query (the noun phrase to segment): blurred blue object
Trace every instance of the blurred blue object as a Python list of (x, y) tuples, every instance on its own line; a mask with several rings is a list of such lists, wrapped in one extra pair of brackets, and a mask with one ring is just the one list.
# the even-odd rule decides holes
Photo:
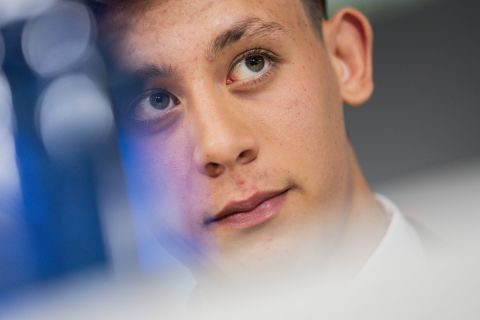
[[(58, 161), (48, 153), (37, 128), (37, 114), (36, 107), (42, 91), (53, 80), (38, 77), (23, 58), (21, 40), (23, 24), (19, 22), (5, 26), (2, 31), (5, 39), (5, 58), (3, 69), (11, 91), (13, 110), (16, 122), (12, 129), (0, 122), (0, 131), (8, 131), (12, 147), (8, 152), (14, 166), (18, 171), (18, 190), (12, 190), (8, 196), (0, 196), (0, 296), (7, 296), (20, 288), (47, 282), (71, 273), (94, 268), (104, 268), (108, 266), (97, 199), (95, 170), (97, 154), (94, 149), (84, 149), (66, 162)], [(1, 158), (0, 168), (8, 164)], [(73, 101), (65, 101), (66, 106)]]

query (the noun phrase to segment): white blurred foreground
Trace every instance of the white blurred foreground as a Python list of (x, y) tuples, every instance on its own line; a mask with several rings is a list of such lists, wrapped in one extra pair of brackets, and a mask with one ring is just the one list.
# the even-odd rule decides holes
[(198, 285), (184, 269), (153, 276), (135, 275), (116, 277), (109, 275), (83, 276), (37, 290), (0, 311), (0, 319), (203, 319), (437, 319), (480, 319), (480, 277), (476, 274), (480, 264), (479, 242), (480, 212), (480, 160), (468, 163), (409, 177), (376, 188), (396, 203), (404, 213), (428, 229), (432, 241), (426, 245), (427, 267), (423, 266), (419, 261), (405, 261), (392, 263), (383, 270), (349, 281), (339, 281), (334, 273), (320, 275), (305, 272), (297, 267), (279, 266), (279, 270), (287, 270), (289, 273), (275, 272), (264, 277), (251, 275), (249, 279), (231, 283), (208, 283), (207, 279), (200, 280)]

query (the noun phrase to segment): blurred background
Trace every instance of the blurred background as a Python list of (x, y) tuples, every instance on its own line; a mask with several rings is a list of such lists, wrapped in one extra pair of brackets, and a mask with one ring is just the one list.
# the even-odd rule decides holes
[[(81, 287), (91, 279), (126, 279), (133, 276), (159, 274), (167, 270), (182, 268), (179, 263), (159, 246), (151, 233), (129, 209), (123, 169), (129, 162), (120, 160), (121, 144), (115, 134), (115, 126), (106, 81), (106, 68), (96, 45), (97, 30), (91, 11), (80, 1), (42, 0), (0, 0), (0, 312), (11, 318), (34, 319), (21, 306), (49, 293), (53, 297), (58, 287)], [(343, 5), (352, 5), (360, 8), (370, 17), (375, 31), (374, 65), (375, 93), (369, 104), (359, 108), (345, 107), (348, 130), (362, 165), (375, 190), (389, 196), (408, 214), (427, 224), (444, 236), (476, 247), (474, 235), (480, 223), (464, 223), (470, 221), (479, 222), (480, 174), (480, 40), (480, 2), (473, 0), (334, 0), (329, 3), (331, 13)], [(86, 296), (103, 291), (96, 288), (75, 290)], [(180, 293), (190, 289), (193, 280), (186, 276)], [(460, 241), (451, 230), (464, 235)]]

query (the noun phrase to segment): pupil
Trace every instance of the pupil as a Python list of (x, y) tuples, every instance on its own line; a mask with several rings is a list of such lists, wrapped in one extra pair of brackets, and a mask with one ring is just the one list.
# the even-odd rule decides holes
[(162, 110), (168, 107), (170, 100), (170, 98), (168, 94), (164, 93), (157, 93), (150, 96), (150, 104), (156, 109)]
[(261, 71), (264, 67), (265, 63), (265, 59), (261, 56), (252, 56), (247, 59), (246, 62), (247, 67), (252, 71), (257, 72)]

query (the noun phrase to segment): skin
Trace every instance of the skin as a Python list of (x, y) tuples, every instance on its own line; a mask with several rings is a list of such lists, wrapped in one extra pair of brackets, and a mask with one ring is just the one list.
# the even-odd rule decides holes
[[(133, 105), (133, 116), (127, 118), (124, 130), (130, 156), (135, 164), (130, 170), (130, 178), (142, 187), (142, 209), (156, 217), (163, 229), (202, 249), (202, 257), (210, 268), (225, 275), (260, 267), (268, 269), (282, 261), (295, 257), (302, 262), (313, 261), (312, 266), (317, 269), (333, 267), (346, 262), (356, 271), (364, 263), (381, 239), (388, 225), (388, 216), (376, 202), (361, 172), (346, 133), (342, 104), (346, 103), (355, 106), (366, 102), (373, 90), (371, 58), (372, 34), (368, 21), (362, 14), (351, 8), (342, 9), (328, 21), (323, 21), (322, 36), (313, 30), (300, 2), (288, 0), (229, 0), (223, 1), (189, 0), (154, 1), (143, 6), (111, 12), (104, 25), (115, 48), (117, 62), (123, 72), (133, 72), (150, 67), (166, 69), (171, 74), (164, 76), (157, 73), (142, 85), (144, 90), (162, 87), (174, 96), (176, 101), (167, 111), (152, 109), (147, 100)], [(288, 189), (285, 200), (275, 216), (262, 224), (249, 228), (239, 229), (202, 223), (205, 218), (218, 212), (229, 202), (247, 198), (256, 192)], [(279, 27), (267, 33), (247, 33), (214, 54), (208, 49), (214, 38), (247, 18)], [(255, 48), (273, 53), (278, 61), (270, 63), (260, 78), (234, 66), (241, 54)], [(154, 118), (146, 124), (138, 119)]]

